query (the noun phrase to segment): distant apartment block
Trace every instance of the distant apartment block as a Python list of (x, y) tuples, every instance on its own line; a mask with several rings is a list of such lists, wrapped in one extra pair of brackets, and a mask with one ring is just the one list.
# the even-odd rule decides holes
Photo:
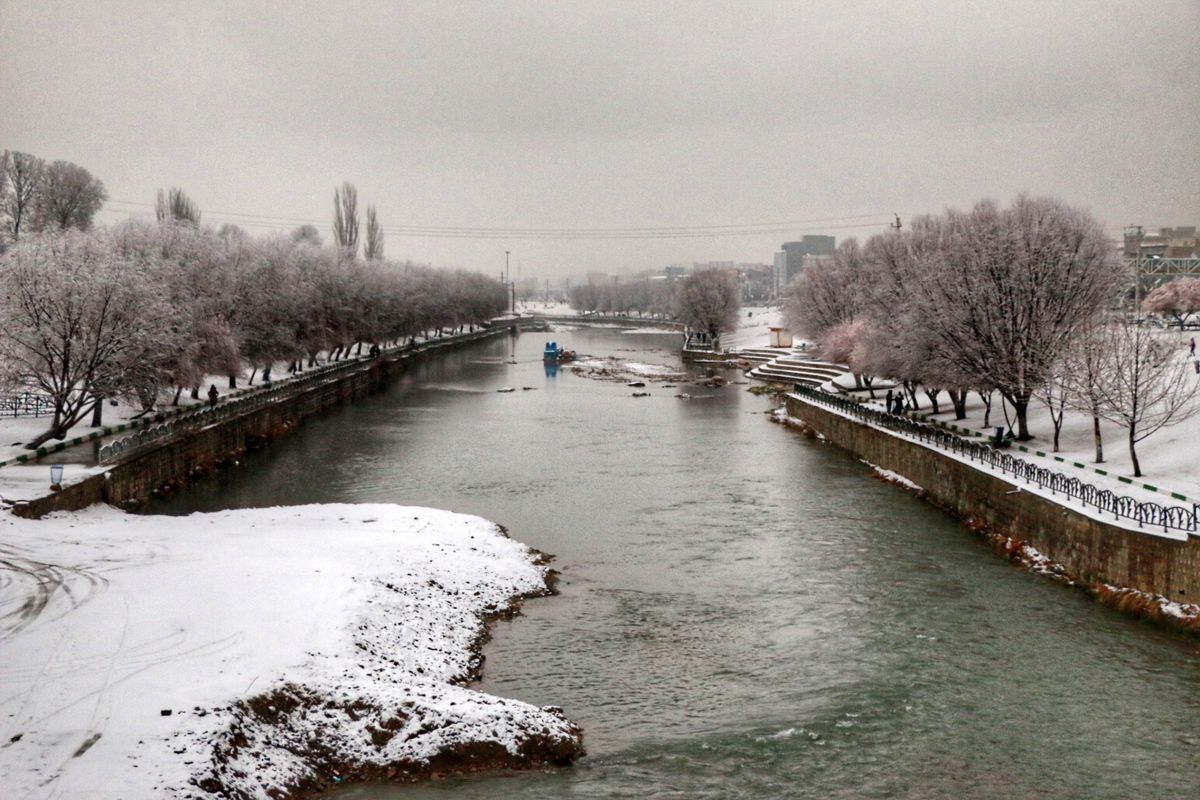
[(1148, 231), (1139, 226), (1132, 226), (1126, 230), (1124, 238), (1124, 254), (1131, 258), (1193, 258), (1200, 257), (1200, 249), (1198, 245), (1197, 226), (1163, 227), (1156, 231)]
[(836, 237), (821, 235), (805, 235), (798, 241), (784, 243), (781, 247), (781, 251), (775, 254), (773, 271), (776, 296), (781, 296), (786, 287), (802, 272), (806, 264), (814, 259), (832, 255), (836, 246)]

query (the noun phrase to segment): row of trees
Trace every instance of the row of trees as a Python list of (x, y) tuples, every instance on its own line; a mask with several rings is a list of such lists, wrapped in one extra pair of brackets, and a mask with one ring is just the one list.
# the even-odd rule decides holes
[(843, 242), (832, 258), (807, 270), (791, 288), (785, 309), (790, 326), (818, 343), (825, 358), (847, 364), (870, 385), (869, 375), (899, 381), (915, 404), (918, 387), (924, 389), (936, 409), (939, 392), (948, 391), (958, 419), (964, 418), (968, 391), (977, 391), (989, 413), (996, 393), (1014, 412), (1017, 439), (1029, 440), (1028, 409), (1033, 397), (1042, 397), (1051, 408), (1056, 450), (1064, 407), (1075, 407), (1094, 417), (1098, 461), (1103, 459), (1098, 419), (1114, 419), (1126, 427), (1135, 474), (1140, 474), (1135, 445), (1151, 433), (1194, 410), (1195, 382), (1185, 376), (1182, 354), (1144, 329), (1110, 321), (1129, 279), (1126, 266), (1111, 249), (1099, 223), (1088, 214), (1048, 198), (1020, 197), (1006, 209), (984, 201), (970, 209), (914, 219), (909, 230), (874, 236), (861, 246), (854, 240)]
[(568, 299), (571, 307), (578, 311), (586, 313), (621, 314), (635, 314), (639, 316), (670, 317), (674, 312), (675, 283), (662, 279), (641, 279), (636, 281), (576, 285), (569, 288)]
[(5, 150), (0, 156), (0, 250), (29, 233), (70, 228), (85, 230), (91, 227), (94, 216), (108, 197), (103, 184), (82, 167), (67, 161), (55, 161), (48, 164), (41, 158), (27, 153)]
[(148, 411), (173, 388), (175, 401), (189, 388), (194, 398), (205, 375), (228, 375), (231, 388), (246, 367), (251, 380), (281, 362), (299, 369), (325, 352), (335, 360), (366, 344), (385, 344), (423, 334), (477, 324), (505, 311), (505, 289), (499, 282), (475, 273), (436, 270), (404, 263), (349, 259), (339, 247), (317, 247), (286, 237), (257, 238), (227, 235), (169, 219), (157, 224), (132, 221), (109, 229), (58, 232), (23, 238), (0, 259), (0, 374), (5, 386), (38, 388), (54, 401), (50, 430), (27, 445), (33, 449), (52, 438), (61, 438), (90, 411), (95, 425), (106, 398), (126, 397)]
[(684, 324), (688, 330), (707, 333), (714, 340), (722, 333), (736, 328), (740, 302), (736, 277), (721, 271), (707, 270), (679, 280), (647, 279), (621, 283), (580, 285), (570, 288), (569, 297), (572, 308), (589, 313), (635, 314), (676, 319)]

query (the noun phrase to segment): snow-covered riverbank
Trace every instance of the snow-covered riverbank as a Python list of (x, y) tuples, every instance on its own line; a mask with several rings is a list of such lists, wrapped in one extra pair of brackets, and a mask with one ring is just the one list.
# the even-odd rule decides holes
[(483, 519), (443, 511), (386, 505), (326, 505), (234, 511), (177, 518), (127, 515), (104, 506), (33, 522), (5, 515), (0, 520), (0, 784), (3, 796), (120, 798), (201, 796), (266, 797), (272, 789), (311, 791), (343, 779), (417, 777), (436, 772), (568, 762), (581, 753), (580, 732), (557, 711), (488, 695), (459, 686), (477, 671), (486, 617), (504, 613), (520, 597), (546, 593), (547, 571), (534, 553)]

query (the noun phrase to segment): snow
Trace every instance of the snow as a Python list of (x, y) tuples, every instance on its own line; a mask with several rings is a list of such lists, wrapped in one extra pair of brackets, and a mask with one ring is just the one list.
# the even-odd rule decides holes
[(640, 327), (642, 328), (624, 329), (620, 332), (624, 334), (663, 334), (681, 338), (682, 333), (679, 329), (662, 327)]
[(862, 463), (866, 464), (872, 468), (874, 472), (882, 478), (888, 481), (916, 491), (923, 491), (923, 488), (908, 478), (898, 473), (883, 468), (862, 459)]
[[(1189, 503), (1200, 498), (1200, 417), (1194, 417), (1179, 424), (1161, 429), (1136, 446), (1143, 476), (1134, 479), (1126, 429), (1116, 424), (1101, 419), (1100, 425), (1105, 461), (1096, 464), (1092, 418), (1069, 408), (1065, 415), (1058, 452), (1053, 452), (1053, 427), (1046, 404), (1035, 397), (1029, 406), (1028, 425), (1034, 440), (1022, 443), (1031, 453), (1016, 452), (1023, 459), (1040, 462), (1044, 460), (1031, 451), (1043, 451), (1058, 471), (1070, 472), (1075, 461), (1086, 465), (1080, 478), (1099, 485), (1105, 478), (1094, 472), (1096, 468), (1132, 479), (1136, 484), (1147, 483), (1160, 489), (1156, 500), (1153, 494), (1143, 499), (1168, 505), (1182, 502), (1169, 497), (1170, 491), (1186, 496)], [(943, 392), (939, 397), (940, 413), (930, 418), (990, 435), (995, 427), (1006, 425), (998, 394), (994, 400), (988, 428), (983, 425), (984, 406), (976, 392), (969, 393), (966, 420), (956, 420), (947, 394)], [(928, 414), (931, 410), (928, 398), (919, 390), (920, 413)], [(875, 406), (883, 410), (883, 395), (877, 388)], [(1200, 374), (1190, 371), (1184, 374), (1188, 379), (1200, 381)], [(1179, 337), (1178, 348), (1186, 349), (1188, 337)], [(1131, 493), (1129, 484), (1120, 483), (1124, 493)], [(1053, 461), (1053, 456), (1060, 456), (1066, 463)], [(860, 391), (857, 396), (865, 400), (868, 394)]]
[[(831, 406), (821, 405), (822, 410), (852, 419), (889, 435), (905, 439), (975, 469), (986, 472), (1012, 485), (1014, 493), (1022, 491), (1034, 494), (1089, 517), (1130, 531), (1177, 541), (1187, 541), (1187, 532), (1174, 529), (1167, 530), (1149, 525), (1140, 528), (1136, 521), (1100, 511), (1076, 498), (1070, 498), (1034, 484), (1020, 481), (997, 467), (971, 460), (968, 456), (942, 449), (893, 430), (859, 420)], [(1186, 505), (1191, 501), (1179, 501), (1160, 491), (1155, 491), (1137, 483), (1126, 483), (1111, 475), (1103, 475), (1077, 468), (1073, 464), (1040, 458), (1031, 453), (1015, 451), (1014, 456), (1046, 466), (1069, 475), (1077, 475), (1080, 479), (1101, 489), (1109, 489), (1118, 494), (1129, 496), (1141, 502), (1149, 502), (1165, 506)], [(789, 395), (803, 401), (803, 396)]]
[(586, 377), (609, 377), (622, 380), (632, 377), (638, 377), (662, 380), (672, 380), (681, 378), (687, 374), (674, 366), (625, 361), (612, 356), (605, 358), (583, 357), (567, 364), (569, 368)]
[[(388, 765), (402, 759), (421, 761), (454, 744), (492, 740), (514, 755), (531, 730), (564, 742), (578, 739), (578, 731), (557, 712), (459, 687), (478, 666), (473, 648), (483, 630), (481, 616), (503, 610), (516, 597), (544, 592), (545, 571), (529, 550), (483, 519), (444, 511), (379, 504), (307, 506), (233, 511), (176, 518), (128, 515), (106, 506), (34, 521), (3, 515), (0, 551), (7, 566), (0, 576), (1, 683), (0, 773), (6, 797), (191, 797), (201, 781), (254, 798), (312, 775), (303, 749), (315, 741), (339, 763)], [(286, 697), (307, 699), (274, 708)]]
[(748, 306), (741, 309), (737, 331), (722, 333), (720, 341), (724, 349), (738, 349), (750, 347), (766, 347), (770, 345), (770, 327), (783, 325), (781, 309), (775, 307), (755, 306)]

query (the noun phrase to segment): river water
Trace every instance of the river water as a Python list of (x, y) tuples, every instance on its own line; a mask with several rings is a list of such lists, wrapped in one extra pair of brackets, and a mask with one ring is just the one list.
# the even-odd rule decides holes
[[(1200, 647), (1193, 641), (1120, 617), (1070, 590), (1012, 567), (956, 522), (897, 487), (871, 478), (871, 468), (838, 450), (768, 421), (769, 401), (746, 393), (746, 386), (662, 388), (652, 382), (641, 399), (622, 383), (583, 378), (566, 369), (548, 376), (540, 359), (545, 335), (527, 334), (432, 357), (376, 396), (315, 418), (236, 468), (150, 508), (157, 513), (319, 502), (384, 502), (433, 506), (473, 513), (505, 524), (515, 538), (557, 556), (561, 595), (526, 603), (523, 617), (493, 627), (482, 690), (557, 706), (583, 726), (589, 755), (572, 768), (549, 772), (447, 780), (416, 786), (353, 787), (336, 794), (338, 800), (437, 798), (963, 798), (1179, 798), (1200, 796)], [(678, 367), (674, 336), (579, 328), (549, 335), (582, 353)]]

